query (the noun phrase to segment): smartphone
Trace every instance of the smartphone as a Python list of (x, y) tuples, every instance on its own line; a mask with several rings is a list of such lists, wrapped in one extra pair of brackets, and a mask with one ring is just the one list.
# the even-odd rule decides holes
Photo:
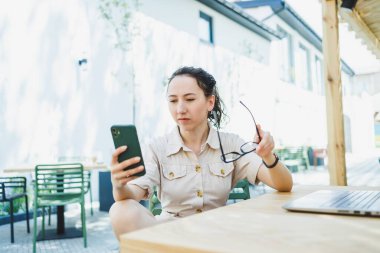
[[(118, 158), (118, 162), (120, 163), (126, 160), (137, 156), (141, 158), (140, 162), (128, 167), (124, 170), (132, 169), (144, 164), (140, 146), (136, 129), (135, 125), (112, 125), (111, 128), (111, 132), (115, 148), (122, 146), (127, 146), (127, 150), (120, 154)], [(143, 176), (146, 172), (144, 166), (144, 170), (134, 175), (135, 176)]]

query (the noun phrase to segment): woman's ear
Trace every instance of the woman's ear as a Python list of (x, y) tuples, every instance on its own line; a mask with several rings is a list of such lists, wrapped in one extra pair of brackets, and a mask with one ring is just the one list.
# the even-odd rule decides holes
[(208, 99), (208, 110), (210, 113), (213, 109), (215, 105), (215, 95), (211, 95)]

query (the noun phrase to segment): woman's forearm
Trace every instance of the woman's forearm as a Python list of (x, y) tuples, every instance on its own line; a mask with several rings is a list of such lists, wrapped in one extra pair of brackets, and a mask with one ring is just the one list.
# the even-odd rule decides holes
[(283, 191), (287, 192), (291, 191), (293, 184), (292, 176), (288, 169), (285, 165), (280, 162), (278, 162), (278, 164), (273, 168), (268, 170), (273, 183), (273, 187), (277, 190), (279, 191)]

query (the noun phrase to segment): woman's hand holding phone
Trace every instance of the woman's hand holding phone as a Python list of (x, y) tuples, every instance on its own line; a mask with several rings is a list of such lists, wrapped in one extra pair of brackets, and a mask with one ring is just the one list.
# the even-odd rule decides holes
[(136, 174), (144, 170), (144, 166), (139, 166), (135, 168), (126, 170), (126, 168), (138, 163), (142, 159), (139, 157), (134, 157), (126, 160), (120, 163), (119, 164), (118, 159), (119, 155), (127, 150), (127, 146), (121, 146), (115, 150), (112, 156), (111, 167), (111, 179), (112, 183), (115, 188), (119, 189), (125, 186), (128, 182), (133, 180), (137, 178)]

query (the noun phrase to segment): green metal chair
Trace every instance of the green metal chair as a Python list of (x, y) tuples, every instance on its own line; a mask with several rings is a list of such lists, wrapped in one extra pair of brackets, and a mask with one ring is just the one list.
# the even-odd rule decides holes
[[(71, 164), (56, 164), (36, 165), (35, 170), (34, 195), (34, 216), (33, 252), (36, 253), (37, 227), (37, 209), (42, 208), (44, 213), (45, 207), (56, 206), (61, 206), (73, 203), (79, 203), (81, 206), (81, 215), (83, 239), (85, 249), (87, 246), (86, 222), (85, 209), (85, 199), (84, 201), (85, 184), (82, 164), (78, 163), (73, 163)], [(42, 217), (42, 238), (45, 235), (44, 214)]]
[(231, 191), (229, 195), (229, 200), (245, 200), (250, 199), (249, 183), (247, 179), (243, 179), (237, 182), (237, 183)]
[(156, 189), (155, 189), (153, 194), (149, 200), (149, 209), (154, 216), (159, 215), (160, 215), (162, 211), (160, 202), (157, 196), (157, 192)]
[(28, 198), (26, 190), (26, 177), (0, 177), (0, 203), (9, 202), (9, 213), (10, 217), (11, 235), (11, 243), (14, 243), (14, 201), (25, 198), (25, 210), (26, 214), (27, 232), (30, 233), (29, 218)]
[[(90, 212), (92, 217), (93, 215), (93, 201), (91, 183), (91, 171), (85, 170), (83, 172), (84, 176), (85, 186), (85, 196), (88, 192), (90, 196)], [(94, 157), (76, 156), (60, 156), (62, 157), (58, 157), (58, 162), (75, 163), (82, 163), (87, 161), (88, 162), (93, 159), (94, 159)], [(50, 212), (49, 214), (49, 218), (50, 220)], [(50, 221), (49, 220), (49, 225), (50, 225)]]

